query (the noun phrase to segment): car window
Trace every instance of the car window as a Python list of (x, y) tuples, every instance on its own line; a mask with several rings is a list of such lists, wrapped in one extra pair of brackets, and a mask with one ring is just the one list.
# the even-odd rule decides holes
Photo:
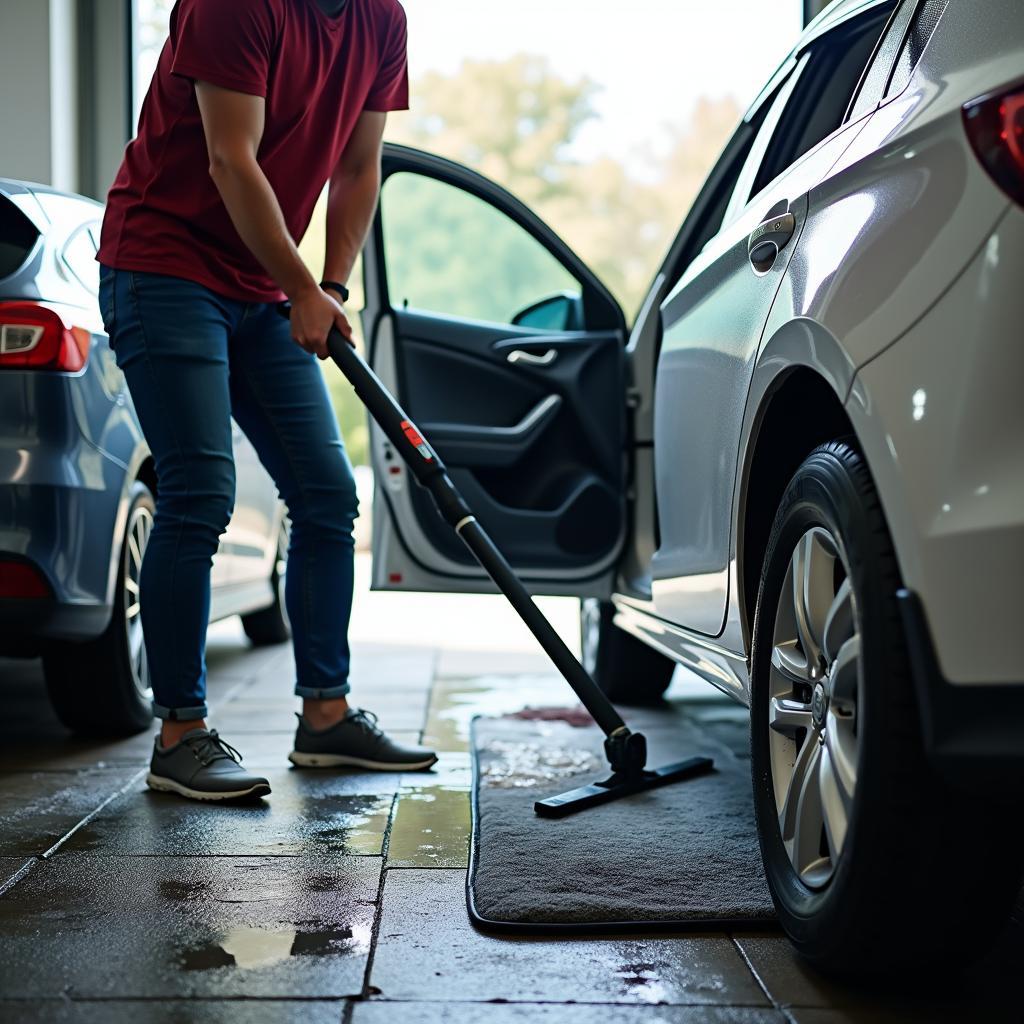
[(743, 209), (751, 195), (754, 183), (763, 164), (767, 150), (800, 79), (807, 67), (809, 55), (805, 54), (800, 60), (794, 71), (780, 86), (766, 107), (766, 112), (737, 180), (723, 223), (729, 223)]
[(93, 292), (99, 291), (99, 266), (95, 259), (97, 250), (89, 225), (84, 225), (75, 231), (65, 244), (61, 257), (66, 267), (83, 286)]
[(727, 143), (687, 215), (670, 249), (662, 270), (668, 287), (672, 287), (727, 221), (732, 200), (740, 187), (739, 180), (758, 136), (781, 91), (790, 79), (797, 62), (791, 58), (779, 70), (766, 88), (770, 93), (755, 103)]
[(846, 121), (855, 121), (876, 108), (882, 100), (896, 56), (904, 40), (918, 0), (904, 0), (893, 13), (873, 56), (864, 74), (846, 117)]
[(25, 214), (8, 198), (0, 195), (0, 279), (6, 278), (19, 270), (28, 258), (39, 236), (39, 232)]
[(773, 134), (755, 178), (750, 195), (754, 195), (841, 126), (853, 95), (874, 52), (895, 5), (894, 1), (889, 4), (880, 5), (862, 16), (844, 23), (811, 44), (807, 66), (800, 76), (778, 125)]
[(885, 95), (886, 99), (897, 96), (906, 88), (928, 42), (938, 23), (947, 4), (947, 0), (921, 0), (915, 12), (904, 42), (897, 57)]
[(578, 299), (582, 294), (581, 285), (539, 241), (502, 211), (474, 195), (448, 183), (419, 174), (399, 171), (388, 178), (382, 190), (381, 210), (388, 289), (393, 306), (495, 323), (513, 324), (521, 313), (554, 296)]

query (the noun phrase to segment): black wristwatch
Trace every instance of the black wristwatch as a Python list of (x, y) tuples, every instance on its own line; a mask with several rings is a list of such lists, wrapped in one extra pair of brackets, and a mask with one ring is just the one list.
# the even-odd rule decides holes
[(349, 290), (345, 284), (335, 281), (325, 280), (320, 283), (321, 290), (333, 290), (339, 294), (343, 303), (348, 301), (350, 294)]

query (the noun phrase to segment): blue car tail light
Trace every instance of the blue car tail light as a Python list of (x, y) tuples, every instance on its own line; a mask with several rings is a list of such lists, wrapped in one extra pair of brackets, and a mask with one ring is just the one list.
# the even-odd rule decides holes
[(0, 599), (28, 600), (48, 598), (52, 596), (48, 583), (39, 571), (28, 562), (4, 560), (0, 559)]
[(87, 361), (91, 342), (91, 335), (89, 331), (68, 321), (63, 313), (45, 304), (29, 302), (0, 302), (0, 369), (33, 369), (77, 372), (84, 368)]

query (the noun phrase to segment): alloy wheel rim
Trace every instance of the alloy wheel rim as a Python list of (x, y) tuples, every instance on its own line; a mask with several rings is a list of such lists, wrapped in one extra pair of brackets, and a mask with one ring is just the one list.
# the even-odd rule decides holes
[(147, 658), (143, 632), (140, 597), (140, 582), (143, 559), (153, 525), (153, 517), (149, 509), (143, 506), (139, 506), (132, 510), (126, 533), (126, 552), (123, 577), (125, 630), (129, 663), (134, 684), (140, 697), (147, 702), (152, 699)]
[(810, 888), (819, 889), (829, 884), (840, 862), (852, 811), (859, 757), (858, 710), (861, 667), (861, 636), (855, 596), (842, 546), (827, 529), (816, 527), (805, 532), (796, 545), (787, 570), (774, 624), (768, 715), (770, 761), (775, 802), (782, 842), (799, 879)]

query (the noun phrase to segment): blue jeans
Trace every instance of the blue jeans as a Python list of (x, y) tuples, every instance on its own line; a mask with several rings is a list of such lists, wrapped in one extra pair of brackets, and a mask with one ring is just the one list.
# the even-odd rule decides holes
[(155, 522), (144, 558), (141, 579), (141, 611), (156, 714), (161, 719), (192, 720), (206, 717), (205, 637), (210, 611), (210, 573), (212, 558), (233, 511), (235, 488), (231, 417), (244, 431), (287, 505), (291, 526), (285, 598), (293, 634), (298, 696), (331, 699), (347, 694), (350, 656), (347, 635), (353, 592), (354, 548), (352, 529), (358, 508), (354, 479), (318, 361), (291, 341), (289, 326), (271, 304), (236, 301), (180, 278), (102, 267), (99, 303), (119, 368), (124, 372), (141, 426), (154, 458), (157, 481)]

